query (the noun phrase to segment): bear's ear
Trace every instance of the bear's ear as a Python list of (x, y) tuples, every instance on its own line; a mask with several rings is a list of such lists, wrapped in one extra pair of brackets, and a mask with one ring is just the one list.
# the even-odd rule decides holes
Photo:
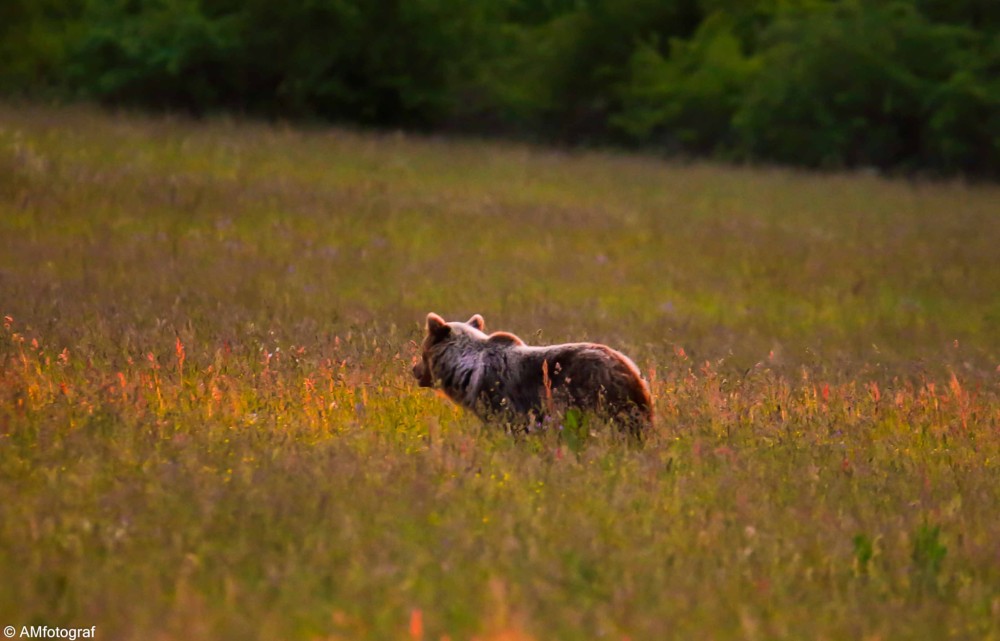
[(428, 334), (434, 336), (442, 336), (448, 333), (449, 328), (443, 318), (432, 312), (427, 315), (426, 323)]
[(467, 324), (480, 331), (484, 331), (485, 326), (485, 322), (483, 318), (480, 314), (474, 314), (467, 322)]

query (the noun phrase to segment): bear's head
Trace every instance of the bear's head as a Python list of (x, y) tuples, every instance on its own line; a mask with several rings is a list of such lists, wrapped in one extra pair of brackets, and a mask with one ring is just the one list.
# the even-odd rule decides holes
[(487, 335), (483, 332), (485, 325), (483, 317), (477, 313), (465, 322), (447, 322), (440, 316), (432, 312), (427, 315), (426, 322), (426, 335), (422, 344), (420, 359), (413, 365), (413, 374), (421, 387), (432, 387), (434, 383), (434, 364), (438, 356), (450, 346), (468, 344), (484, 341), (488, 339)]

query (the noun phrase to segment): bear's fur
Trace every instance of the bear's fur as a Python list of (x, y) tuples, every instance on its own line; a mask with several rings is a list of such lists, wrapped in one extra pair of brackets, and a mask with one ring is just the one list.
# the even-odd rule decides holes
[(426, 332), (420, 359), (413, 367), (413, 373), (422, 387), (439, 387), (452, 400), (477, 414), (484, 420), (501, 419), (516, 427), (529, 429), (547, 415), (574, 408), (610, 419), (637, 436), (652, 422), (652, 402), (648, 388), (635, 364), (623, 354), (604, 345), (593, 343), (575, 343), (546, 346), (529, 346), (516, 336), (507, 332), (484, 333), (484, 320), (478, 313), (466, 322), (447, 322), (437, 314), (429, 313), (426, 320)]

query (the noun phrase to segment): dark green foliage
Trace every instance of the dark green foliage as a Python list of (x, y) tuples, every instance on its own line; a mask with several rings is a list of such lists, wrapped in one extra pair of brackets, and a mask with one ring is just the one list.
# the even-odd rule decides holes
[(236, 50), (237, 37), (230, 20), (210, 18), (197, 0), (89, 0), (83, 19), (90, 26), (74, 47), (70, 73), (77, 86), (86, 94), (108, 102), (179, 108), (195, 112), (220, 104), (225, 98), (232, 81), (228, 56)]
[(134, 104), (198, 112), (223, 108), (294, 117), (310, 116), (380, 125), (420, 125), (440, 120), (457, 108), (464, 80), (474, 75), (477, 58), (473, 44), (479, 41), (487, 10), (481, 6), (444, 0), (399, 1), (371, 3), (347, 0), (304, 0), (282, 3), (253, 0), (90, 0), (84, 20), (94, 26), (76, 43), (72, 77), (83, 91), (106, 102)]
[(744, 151), (758, 157), (818, 166), (917, 166), (953, 169), (999, 168), (997, 114), (1000, 107), (1000, 87), (991, 78), (990, 67), (995, 65), (996, 53), (988, 50), (985, 36), (962, 27), (931, 22), (908, 3), (874, 3), (850, 2), (779, 16), (767, 31), (761, 56), (761, 72), (744, 96), (744, 104), (732, 121)]
[(64, 81), (59, 66), (66, 59), (68, 46), (78, 37), (77, 22), (82, 0), (4, 0), (0, 5), (0, 91), (8, 93), (18, 93), (29, 89), (35, 93), (44, 93)]
[(658, 150), (826, 167), (863, 167), (999, 175), (1000, 164), (1000, 4), (990, 0), (670, 0), (491, 0), (483, 3), (460, 0), (291, 0), (279, 3), (260, 0), (11, 0), (0, 5), (0, 90), (8, 94), (83, 96), (109, 103), (200, 113), (223, 110), (285, 118), (312, 118), (369, 125), (504, 133), (570, 143), (624, 142)]
[(245, 58), (238, 68), (245, 76), (244, 103), (262, 100), (264, 110), (296, 115), (311, 115), (378, 125), (420, 125), (439, 122), (462, 108), (461, 100), (480, 65), (480, 51), (486, 47), (485, 23), (490, 10), (479, 3), (462, 3), (451, 0), (397, 0), (371, 3), (360, 0), (327, 0), (280, 3), (249, 0), (239, 13)]
[(675, 0), (669, 3), (658, 0), (599, 0), (583, 4), (580, 10), (571, 15), (573, 31), (549, 81), (556, 88), (556, 107), (549, 115), (550, 126), (563, 138), (590, 138), (607, 133), (608, 118), (617, 108), (614, 88), (623, 78), (632, 54), (641, 43), (660, 38), (687, 37), (696, 29), (701, 16), (693, 0)]
[(725, 13), (717, 13), (705, 20), (695, 35), (688, 41), (677, 39), (671, 40), (669, 56), (664, 56), (653, 45), (644, 45), (636, 49), (630, 61), (628, 81), (618, 90), (624, 107), (611, 121), (637, 140), (659, 140), (669, 146), (698, 151), (709, 151), (722, 146), (731, 146), (733, 140), (727, 133), (729, 125), (751, 83), (757, 75), (758, 61), (744, 54), (740, 41), (734, 32), (734, 21)]
[(515, 129), (539, 131), (545, 138), (573, 142), (584, 142), (614, 138), (616, 134), (611, 124), (612, 115), (620, 110), (616, 87), (627, 77), (629, 60), (640, 43), (661, 38), (690, 36), (698, 26), (702, 14), (693, 0), (596, 0), (591, 2), (550, 2), (529, 10), (526, 3), (511, 3), (498, 30), (501, 35), (499, 53), (487, 61), (489, 83), (487, 88), (491, 101), (490, 107), (503, 123)]
[(1000, 26), (1000, 4), (992, 0), (915, 0), (914, 5), (931, 20), (965, 26), (991, 32), (996, 34)]

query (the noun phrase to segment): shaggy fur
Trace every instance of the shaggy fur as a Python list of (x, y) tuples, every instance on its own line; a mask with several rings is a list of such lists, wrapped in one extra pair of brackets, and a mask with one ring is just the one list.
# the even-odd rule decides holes
[(516, 336), (505, 332), (485, 334), (483, 317), (477, 314), (466, 322), (447, 322), (435, 313), (427, 315), (426, 335), (420, 360), (413, 366), (413, 373), (422, 387), (439, 387), (456, 403), (474, 412), (484, 420), (499, 418), (528, 428), (548, 414), (575, 408), (614, 420), (629, 432), (639, 434), (652, 422), (652, 402), (648, 388), (635, 364), (625, 355), (604, 345), (593, 343), (576, 343), (546, 346), (529, 346)]

